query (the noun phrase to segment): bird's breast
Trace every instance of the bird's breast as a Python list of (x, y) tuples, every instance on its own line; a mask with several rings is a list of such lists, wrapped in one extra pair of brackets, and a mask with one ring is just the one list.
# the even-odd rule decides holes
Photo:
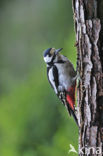
[(63, 64), (56, 64), (56, 66), (58, 70), (58, 76), (59, 84), (65, 88), (67, 90), (70, 85), (71, 87), (72, 81), (72, 79), (71, 78), (69, 69), (65, 63)]

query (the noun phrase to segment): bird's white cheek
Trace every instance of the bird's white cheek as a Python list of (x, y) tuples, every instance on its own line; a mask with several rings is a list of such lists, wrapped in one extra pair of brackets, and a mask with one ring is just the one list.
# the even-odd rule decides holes
[(47, 63), (52, 61), (51, 60), (52, 58), (48, 56), (44, 57), (44, 61)]

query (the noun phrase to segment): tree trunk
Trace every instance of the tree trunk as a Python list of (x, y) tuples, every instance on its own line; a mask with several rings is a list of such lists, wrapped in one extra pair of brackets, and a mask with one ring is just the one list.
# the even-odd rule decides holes
[(79, 73), (80, 77), (77, 95), (79, 111), (78, 110), (80, 126), (79, 131), (79, 154), (80, 156), (84, 155), (97, 156), (97, 155), (102, 156), (103, 148), (103, 67), (102, 69), (103, 63), (103, 0), (73, 0), (73, 4), (74, 16), (76, 35), (77, 57), (77, 70)]

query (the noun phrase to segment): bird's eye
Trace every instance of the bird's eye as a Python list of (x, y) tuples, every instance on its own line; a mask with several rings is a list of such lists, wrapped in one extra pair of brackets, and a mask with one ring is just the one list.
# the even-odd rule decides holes
[(49, 53), (48, 56), (51, 57), (51, 53)]

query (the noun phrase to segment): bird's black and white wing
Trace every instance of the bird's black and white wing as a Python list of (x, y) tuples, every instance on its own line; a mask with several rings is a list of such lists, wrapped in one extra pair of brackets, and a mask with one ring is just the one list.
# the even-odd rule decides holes
[(48, 67), (47, 70), (47, 76), (50, 83), (55, 92), (58, 97), (62, 102), (67, 109), (70, 115), (72, 114), (77, 124), (77, 119), (74, 112), (72, 110), (69, 105), (69, 104), (66, 99), (66, 91), (64, 90), (60, 91), (59, 89), (58, 91), (59, 87), (58, 72), (57, 67), (55, 66), (51, 66), (53, 67)]
[(56, 67), (57, 66), (51, 66), (53, 67), (48, 67), (47, 70), (47, 74), (48, 80), (54, 90), (57, 95), (58, 93), (58, 87), (59, 83), (58, 78), (58, 71)]

